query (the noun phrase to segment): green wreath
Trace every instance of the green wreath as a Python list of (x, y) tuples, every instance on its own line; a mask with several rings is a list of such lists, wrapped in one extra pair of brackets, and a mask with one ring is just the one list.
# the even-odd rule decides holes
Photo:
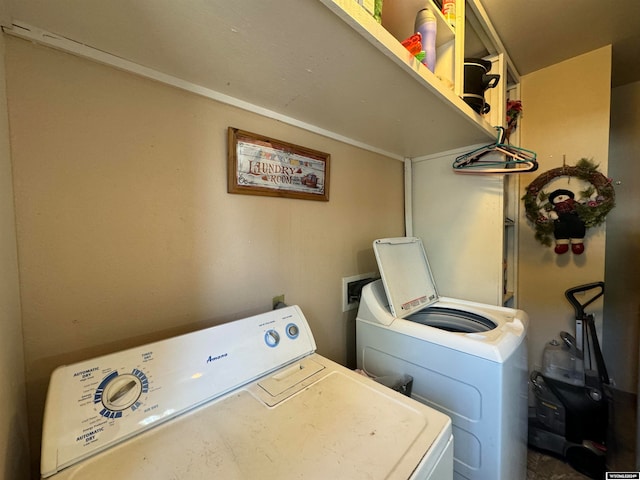
[(540, 175), (526, 187), (526, 194), (521, 198), (524, 202), (526, 213), (526, 217), (535, 229), (535, 239), (546, 246), (551, 246), (554, 229), (554, 223), (547, 213), (553, 209), (553, 205), (548, 200), (549, 194), (542, 189), (555, 178), (564, 176), (575, 177), (591, 184), (586, 190), (579, 192), (578, 204), (576, 208), (579, 216), (587, 228), (597, 226), (603, 223), (607, 214), (615, 207), (615, 193), (612, 183), (612, 179), (606, 177), (597, 170), (598, 165), (587, 159), (583, 158), (574, 166), (564, 166), (550, 170)]

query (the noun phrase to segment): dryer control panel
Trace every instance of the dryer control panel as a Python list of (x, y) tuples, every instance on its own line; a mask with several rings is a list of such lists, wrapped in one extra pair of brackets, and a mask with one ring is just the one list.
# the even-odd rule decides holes
[(74, 364), (57, 368), (53, 373), (49, 385), (43, 427), (41, 474), (46, 477), (118, 442), (244, 385), (294, 361), (313, 353), (317, 347), (305, 317), (297, 306), (292, 306), (154, 343)]

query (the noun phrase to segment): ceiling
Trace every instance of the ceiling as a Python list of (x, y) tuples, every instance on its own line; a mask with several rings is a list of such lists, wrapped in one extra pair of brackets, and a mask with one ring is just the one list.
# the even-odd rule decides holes
[(517, 71), (523, 75), (612, 43), (612, 87), (619, 86), (640, 80), (640, 0), (617, 0), (610, 2), (598, 0), (481, 0)]

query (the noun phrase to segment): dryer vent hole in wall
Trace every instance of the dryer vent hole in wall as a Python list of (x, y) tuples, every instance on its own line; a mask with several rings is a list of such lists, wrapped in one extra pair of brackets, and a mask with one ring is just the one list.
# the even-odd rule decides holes
[(379, 278), (374, 272), (369, 272), (367, 273), (342, 278), (342, 311), (345, 312), (351, 310), (356, 309), (359, 303), (362, 288), (367, 284)]
[(287, 306), (285, 302), (285, 295), (283, 292), (283, 294), (276, 296), (275, 295), (272, 299), (272, 309), (274, 310), (280, 308), (286, 307)]

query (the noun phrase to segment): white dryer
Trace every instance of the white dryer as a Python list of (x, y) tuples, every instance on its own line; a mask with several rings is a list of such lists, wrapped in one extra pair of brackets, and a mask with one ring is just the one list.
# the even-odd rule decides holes
[(73, 479), (112, 480), (173, 479), (276, 480), (309, 479), (452, 480), (453, 470), (451, 420), (445, 415), (347, 369), (315, 353), (316, 344), (300, 308), (293, 306), (56, 369), (51, 377), (45, 409), (41, 463), (41, 476), (53, 480)]
[(513, 480), (526, 478), (527, 440), (527, 356), (526, 337), (528, 318), (524, 311), (438, 296), (421, 239), (412, 237), (382, 239), (374, 241), (374, 250), (382, 278), (363, 287), (356, 323), (357, 366), (372, 376), (407, 374), (413, 376), (412, 397), (445, 413), (452, 418), (454, 437), (454, 479)]

